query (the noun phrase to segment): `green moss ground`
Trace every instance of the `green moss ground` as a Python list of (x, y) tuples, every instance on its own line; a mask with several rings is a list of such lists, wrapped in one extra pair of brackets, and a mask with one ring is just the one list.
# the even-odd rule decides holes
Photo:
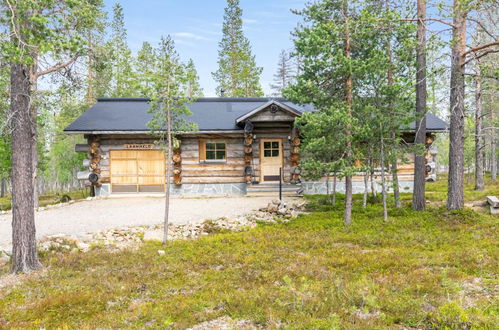
[[(442, 208), (430, 206), (428, 212), (414, 213), (407, 204), (401, 210), (390, 210), (390, 222), (383, 222), (380, 204), (370, 205), (364, 211), (360, 204), (361, 196), (356, 196), (352, 228), (346, 229), (342, 223), (342, 209), (325, 205), (323, 196), (309, 196), (311, 212), (285, 224), (263, 226), (241, 233), (219, 233), (195, 240), (170, 242), (166, 247), (150, 241), (138, 250), (111, 253), (98, 247), (87, 253), (50, 253), (42, 256), (47, 272), (18, 286), (0, 291), (0, 327), (135, 328), (183, 328), (225, 315), (238, 319), (249, 319), (264, 327), (323, 329), (370, 329), (403, 328), (494, 329), (499, 322), (498, 287), (498, 218), (468, 209), (451, 213)], [(442, 183), (428, 184), (428, 190), (439, 192)], [(167, 254), (160, 256), (157, 249), (164, 249)]]

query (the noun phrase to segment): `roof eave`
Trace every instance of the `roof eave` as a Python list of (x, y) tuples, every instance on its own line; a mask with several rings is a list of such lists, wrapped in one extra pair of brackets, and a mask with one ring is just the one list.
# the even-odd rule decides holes
[[(141, 130), (118, 130), (114, 131), (104, 130), (64, 130), (64, 133), (69, 134), (80, 134), (103, 135), (109, 135), (113, 134), (118, 135), (136, 135), (151, 134), (150, 130), (143, 131)], [(198, 131), (178, 132), (174, 134), (186, 135), (205, 134), (242, 134), (245, 132), (242, 130), (196, 130)]]

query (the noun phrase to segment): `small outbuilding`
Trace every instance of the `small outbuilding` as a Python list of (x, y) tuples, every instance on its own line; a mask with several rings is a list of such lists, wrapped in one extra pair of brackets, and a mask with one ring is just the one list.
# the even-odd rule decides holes
[[(183, 195), (252, 194), (276, 192), (281, 172), (285, 192), (292, 194), (301, 191), (308, 193), (325, 193), (327, 183), (323, 180), (316, 182), (301, 182), (299, 162), (300, 137), (294, 126), (295, 119), (304, 113), (314, 111), (312, 105), (298, 105), (281, 98), (250, 98), (206, 97), (187, 104), (193, 114), (186, 119), (198, 125), (198, 131), (177, 134), (180, 144), (174, 151), (173, 194)], [(165, 191), (165, 172), (166, 164), (164, 152), (154, 143), (155, 139), (147, 125), (153, 116), (149, 112), (150, 100), (146, 98), (99, 98), (96, 103), (64, 130), (69, 134), (83, 134), (88, 144), (76, 146), (76, 151), (88, 153), (88, 158), (84, 164), (89, 170), (79, 173), (79, 178), (96, 187), (96, 194), (101, 196), (126, 193), (159, 193)], [(409, 162), (399, 165), (400, 185), (407, 190), (412, 188), (413, 165), (409, 154)], [(433, 141), (434, 134), (447, 130), (447, 124), (432, 114), (427, 114), (428, 141)], [(410, 144), (414, 139), (414, 127), (404, 134), (404, 140)], [(362, 177), (358, 177), (354, 182), (354, 191), (363, 191)], [(338, 183), (338, 191), (342, 190), (342, 182)]]

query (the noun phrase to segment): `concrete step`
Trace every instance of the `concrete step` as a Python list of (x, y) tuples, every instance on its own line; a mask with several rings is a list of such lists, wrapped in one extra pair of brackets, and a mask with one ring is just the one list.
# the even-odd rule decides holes
[[(247, 191), (279, 191), (279, 187), (266, 187), (262, 186), (264, 187), (247, 187)], [(296, 191), (300, 190), (300, 188), (290, 187), (284, 187), (283, 185), (282, 190), (283, 191)]]
[[(269, 191), (262, 191), (258, 192), (254, 191), (252, 192), (248, 191), (246, 195), (246, 196), (255, 197), (273, 197), (278, 198), (279, 196), (279, 192)], [(299, 194), (295, 191), (283, 191), (281, 196), (292, 197), (303, 197), (303, 195)]]
[[(247, 187), (247, 196), (278, 196), (279, 192), (279, 183), (262, 183), (256, 184)], [(302, 188), (301, 185), (291, 184), (283, 184), (281, 190), (283, 196), (300, 196), (299, 192)]]

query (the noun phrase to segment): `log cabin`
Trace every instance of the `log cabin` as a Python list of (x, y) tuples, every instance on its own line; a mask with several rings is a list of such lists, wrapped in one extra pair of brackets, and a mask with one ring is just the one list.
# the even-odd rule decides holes
[[(292, 195), (298, 193), (325, 193), (330, 182), (323, 179), (313, 182), (301, 182), (299, 145), (300, 137), (294, 126), (294, 121), (304, 113), (314, 111), (312, 105), (298, 105), (281, 98), (251, 98), (207, 97), (198, 99), (187, 105), (192, 113), (187, 119), (199, 126), (197, 131), (176, 133), (179, 144), (173, 152), (172, 195), (244, 195), (275, 194), (278, 188), (278, 181), (282, 178), (284, 193)], [(111, 194), (140, 193), (160, 193), (166, 190), (166, 167), (165, 154), (156, 143), (147, 124), (153, 116), (148, 112), (150, 99), (145, 98), (99, 98), (97, 102), (65, 129), (66, 134), (82, 134), (88, 143), (76, 145), (76, 152), (86, 152), (88, 156), (83, 165), (88, 169), (78, 173), (78, 178), (93, 186), (97, 196), (107, 196)], [(413, 169), (412, 155), (408, 155), (408, 161), (399, 163), (399, 184), (403, 191), (412, 191)], [(436, 133), (446, 131), (447, 124), (432, 114), (427, 114), (427, 147), (431, 145)], [(363, 177), (358, 175), (354, 180), (354, 192), (361, 192), (364, 188)], [(404, 134), (404, 141), (410, 145), (414, 140), (414, 124)], [(344, 191), (344, 182), (338, 181), (337, 191)]]

